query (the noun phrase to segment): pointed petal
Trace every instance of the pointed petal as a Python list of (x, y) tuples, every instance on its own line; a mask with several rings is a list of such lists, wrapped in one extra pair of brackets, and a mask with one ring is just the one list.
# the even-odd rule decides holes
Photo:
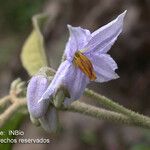
[(105, 54), (100, 54), (102, 55), (95, 54), (94, 53), (90, 59), (92, 62), (94, 70), (96, 73), (96, 77), (98, 78), (94, 81), (99, 82), (106, 82), (113, 79), (117, 79), (119, 76), (115, 73), (115, 69), (117, 69), (117, 65), (114, 60), (109, 56), (111, 55)]
[(41, 117), (39, 120), (44, 130), (50, 133), (55, 132), (57, 131), (59, 123), (57, 110), (53, 107), (50, 107), (46, 114), (44, 115), (46, 116)]
[(77, 100), (83, 93), (86, 86), (89, 81), (88, 77), (86, 77), (84, 73), (78, 68), (76, 68), (73, 64), (66, 60), (60, 66), (53, 80), (49, 86), (46, 91), (42, 96), (41, 100), (46, 99), (47, 99), (53, 95), (57, 92), (59, 86), (62, 85), (66, 88), (67, 88), (71, 97), (71, 98), (67, 99), (71, 102), (74, 100)]
[(116, 40), (119, 35), (122, 31), (123, 27), (123, 20), (125, 16), (126, 12), (125, 10), (124, 12), (117, 17), (117, 18), (106, 25), (100, 28), (94, 32), (92, 34), (92, 38), (86, 46), (85, 47), (89, 50), (85, 51), (85, 54), (92, 53), (90, 52), (95, 52), (99, 51), (101, 53), (105, 53), (109, 50)]
[(108, 64), (113, 71), (115, 71), (117, 68), (118, 70), (118, 68), (117, 64), (109, 54), (102, 54), (101, 53), (100, 58)]
[(83, 93), (86, 87), (89, 82), (89, 78), (78, 68), (76, 68), (76, 67), (72, 65), (71, 68), (72, 71), (68, 72), (68, 73), (64, 81), (64, 85), (67, 87), (69, 92), (71, 96), (71, 98), (66, 98), (64, 104), (67, 105), (71, 104), (71, 102), (72, 102), (79, 99)]
[(84, 47), (89, 41), (91, 37), (90, 31), (82, 28), (80, 27), (73, 27), (70, 25), (68, 25), (69, 33), (70, 31), (70, 36), (68, 41), (66, 45), (65, 52), (65, 54), (68, 60), (70, 59), (71, 60), (73, 59), (74, 53), (78, 50), (80, 50), (84, 48)]
[(27, 104), (29, 112), (33, 117), (38, 118), (42, 116), (46, 113), (48, 106), (48, 102), (43, 101), (43, 102), (38, 103), (38, 101), (47, 88), (49, 84), (48, 79), (45, 77), (41, 75), (37, 75), (39, 76), (33, 76), (30, 81), (27, 88)]
[(60, 85), (61, 85), (63, 80), (68, 72), (68, 71), (70, 68), (71, 63), (70, 62), (66, 60), (65, 62), (64, 60), (63, 64), (62, 62), (58, 69), (54, 77), (54, 78), (44, 93), (39, 101), (39, 102), (45, 100), (45, 99), (49, 99), (51, 97), (55, 94), (57, 89), (59, 86)]

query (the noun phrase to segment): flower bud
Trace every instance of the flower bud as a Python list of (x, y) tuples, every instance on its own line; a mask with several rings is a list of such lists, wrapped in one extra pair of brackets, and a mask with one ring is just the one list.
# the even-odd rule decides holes
[(49, 132), (50, 133), (55, 133), (57, 130), (59, 126), (58, 113), (55, 107), (51, 106), (50, 108), (49, 106), (47, 113), (46, 112), (45, 116), (41, 117), (39, 120), (41, 124), (41, 125), (45, 131)]
[(35, 118), (39, 118), (45, 115), (46, 112), (49, 104), (49, 101), (44, 101), (38, 102), (38, 101), (47, 88), (49, 84), (49, 82), (47, 78), (48, 77), (46, 77), (42, 75), (35, 75), (37, 76), (33, 76), (30, 81), (27, 88), (27, 104), (30, 115)]

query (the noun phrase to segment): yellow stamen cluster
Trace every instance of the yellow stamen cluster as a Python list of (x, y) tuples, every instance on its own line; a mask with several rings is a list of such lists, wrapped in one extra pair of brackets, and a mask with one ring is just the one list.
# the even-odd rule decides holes
[(90, 80), (95, 80), (96, 78), (96, 73), (95, 73), (91, 62), (84, 54), (79, 51), (77, 53), (76, 51), (73, 61), (77, 67), (79, 67), (84, 74), (88, 76)]

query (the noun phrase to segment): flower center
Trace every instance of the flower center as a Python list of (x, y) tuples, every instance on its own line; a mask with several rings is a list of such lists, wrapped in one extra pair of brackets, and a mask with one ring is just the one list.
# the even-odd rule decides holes
[(90, 60), (84, 55), (79, 51), (75, 53), (73, 61), (77, 67), (79, 67), (84, 74), (88, 76), (90, 80), (95, 80), (96, 78), (96, 73), (94, 71), (93, 66)]

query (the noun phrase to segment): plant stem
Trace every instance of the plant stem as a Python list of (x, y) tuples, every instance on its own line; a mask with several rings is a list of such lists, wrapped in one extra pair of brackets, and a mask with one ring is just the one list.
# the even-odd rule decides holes
[(0, 109), (1, 109), (5, 108), (10, 99), (10, 96), (8, 95), (0, 99)]
[(63, 108), (63, 110), (74, 112), (75, 112), (87, 115), (101, 120), (111, 121), (117, 123), (128, 125), (138, 126), (139, 127), (150, 128), (150, 126), (148, 125), (146, 125), (140, 122), (134, 122), (131, 118), (119, 113), (107, 110), (86, 104), (82, 102), (76, 101), (74, 102), (69, 106)]
[(18, 99), (20, 100), (14, 103), (5, 110), (0, 116), (0, 128), (11, 118), (16, 111), (20, 110), (20, 108), (23, 108), (21, 107), (26, 106), (26, 99)]
[(128, 109), (111, 100), (107, 98), (106, 97), (96, 93), (94, 91), (87, 89), (85, 89), (85, 93), (84, 94), (89, 97), (95, 98), (95, 100), (96, 100), (105, 107), (117, 112), (121, 113), (131, 118), (134, 123), (137, 124), (144, 126), (148, 126), (146, 127), (150, 128), (150, 118), (146, 116), (144, 116)]

